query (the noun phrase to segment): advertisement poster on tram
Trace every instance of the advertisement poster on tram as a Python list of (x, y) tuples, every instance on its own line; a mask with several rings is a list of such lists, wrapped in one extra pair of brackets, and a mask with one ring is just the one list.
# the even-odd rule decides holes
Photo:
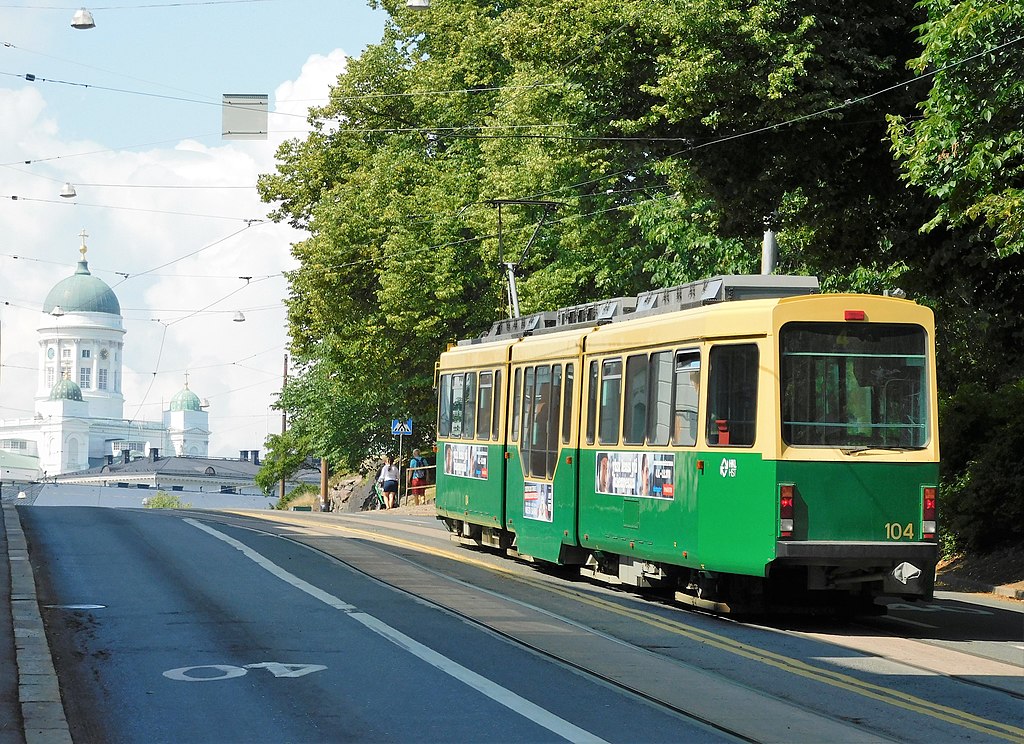
[(488, 476), (487, 459), (488, 461), (487, 445), (453, 444), (445, 444), (444, 474), (486, 480)]
[(524, 518), (529, 519), (548, 522), (553, 522), (553, 484), (526, 481), (524, 485)]
[(595, 473), (595, 491), (599, 493), (669, 499), (674, 498), (674, 453), (658, 453), (640, 452), (602, 451), (597, 453)]

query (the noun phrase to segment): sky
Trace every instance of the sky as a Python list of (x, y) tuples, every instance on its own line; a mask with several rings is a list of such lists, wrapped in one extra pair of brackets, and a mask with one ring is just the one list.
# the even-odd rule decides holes
[[(358, 0), (117, 0), (112, 5), (88, 5), (97, 27), (80, 31), (69, 26), (77, 5), (60, 6), (45, 0), (0, 3), (0, 420), (32, 417), (39, 359), (37, 330), (45, 321), (40, 308), (55, 283), (75, 272), (84, 229), (90, 272), (114, 288), (124, 316), (125, 418), (155, 421), (188, 377), (189, 388), (209, 403), (211, 456), (237, 457), (240, 450), (263, 449), (266, 436), (281, 431), (281, 413), (270, 409), (281, 387), (287, 344), (284, 272), (295, 267), (289, 248), (305, 234), (267, 220), (271, 206), (261, 202), (255, 188), (257, 175), (274, 171), (277, 145), (306, 132), (305, 110), (321, 103), (348, 60), (381, 38), (386, 15)], [(230, 141), (221, 139), (221, 97), (225, 92), (270, 95), (267, 141)], [(60, 197), (64, 183), (74, 184), (76, 198)], [(241, 311), (246, 322), (232, 320)]]

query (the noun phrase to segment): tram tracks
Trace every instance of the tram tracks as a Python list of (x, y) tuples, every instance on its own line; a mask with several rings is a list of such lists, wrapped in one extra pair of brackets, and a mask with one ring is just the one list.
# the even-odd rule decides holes
[[(636, 645), (526, 601), (476, 586), (425, 565), (422, 555), (454, 561), (471, 570), (483, 570), (535, 593), (662, 634), (667, 638), (722, 652), (807, 682), (824, 685), (836, 693), (849, 693), (870, 702), (961, 729), (965, 736), (981, 735), (1007, 741), (1024, 741), (1022, 728), (865, 679), (854, 674), (773, 651), (695, 625), (523, 572), (521, 564), (498, 565), (468, 551), (425, 545), (414, 527), (398, 527), (398, 536), (382, 525), (355, 525), (260, 514), (258, 518), (293, 528), (300, 524), (307, 529), (286, 536), (320, 550), (378, 580), (419, 597), (540, 653), (744, 741), (876, 740), (875, 734), (797, 703), (744, 687), (672, 656), (670, 648)], [(378, 556), (368, 557), (367, 545), (389, 553), (398, 560), (382, 562)], [(768, 721), (785, 720), (785, 730), (773, 732)], [(342, 534), (359, 540), (333, 541), (323, 536)], [(757, 710), (753, 718), (739, 714), (740, 710)], [(821, 727), (840, 727), (829, 737)], [(639, 675), (622, 671), (636, 667), (645, 670)], [(990, 688), (1013, 696), (1012, 691)]]

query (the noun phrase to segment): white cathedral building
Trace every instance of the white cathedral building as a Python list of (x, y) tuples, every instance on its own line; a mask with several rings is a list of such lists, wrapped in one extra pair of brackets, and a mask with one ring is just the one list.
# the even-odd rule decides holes
[(165, 456), (207, 457), (210, 434), (207, 414), (198, 396), (188, 388), (188, 381), (172, 398), (160, 421), (125, 420), (122, 386), (125, 334), (119, 301), (109, 285), (89, 272), (83, 233), (82, 257), (74, 274), (58, 282), (49, 292), (43, 304), (38, 336), (39, 366), (33, 418), (0, 422), (0, 449), (13, 456), (23, 470), (35, 465), (38, 477), (48, 477), (98, 467), (129, 454), (150, 455), (157, 451)]

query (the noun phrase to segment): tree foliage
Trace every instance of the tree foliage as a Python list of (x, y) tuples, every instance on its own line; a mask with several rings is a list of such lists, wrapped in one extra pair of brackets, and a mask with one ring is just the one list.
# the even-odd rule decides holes
[[(289, 321), (296, 372), (279, 401), (293, 428), (272, 440), (265, 467), (279, 475), (309, 453), (350, 469), (394, 446), (389, 420), (414, 418), (414, 446), (433, 441), (433, 365), (448, 343), (480, 333), (509, 310), (498, 257), (518, 262), (520, 303), (524, 313), (675, 284), (710, 275), (755, 271), (765, 216), (777, 220), (782, 271), (818, 273), (827, 289), (877, 292), (898, 283), (934, 307), (948, 335), (940, 359), (969, 363), (941, 380), (950, 394), (965, 379), (996, 385), (1013, 380), (1013, 364), (993, 380), (993, 364), (1010, 359), (1008, 341), (1024, 350), (1020, 308), (1020, 79), (1007, 71), (1013, 45), (988, 53), (1020, 28), (1021, 9), (1010, 2), (765, 0), (466, 0), (434, 3), (428, 12), (409, 11), (401, 0), (372, 0), (391, 14), (381, 40), (349, 63), (325, 106), (310, 111), (311, 135), (281, 146), (276, 173), (261, 176), (259, 188), (278, 218), (308, 230), (309, 237), (292, 248), (299, 267), (289, 274)], [(509, 199), (555, 202), (549, 217), (525, 252), (545, 206), (493, 203)], [(908, 64), (932, 82), (906, 84)]]
[(920, 103), (920, 118), (891, 117), (892, 148), (901, 161), (904, 177), (936, 198), (934, 217), (924, 226), (927, 231), (942, 224), (990, 231), (994, 240), (983, 243), (995, 257), (1006, 257), (1024, 251), (1024, 132), (1021, 125), (1024, 114), (1024, 81), (1020, 74), (1021, 36), (1024, 29), (1024, 5), (1014, 1), (982, 0), (925, 0), (929, 20), (922, 28), (923, 53), (908, 63), (917, 74), (930, 76), (933, 82), (926, 98)]

